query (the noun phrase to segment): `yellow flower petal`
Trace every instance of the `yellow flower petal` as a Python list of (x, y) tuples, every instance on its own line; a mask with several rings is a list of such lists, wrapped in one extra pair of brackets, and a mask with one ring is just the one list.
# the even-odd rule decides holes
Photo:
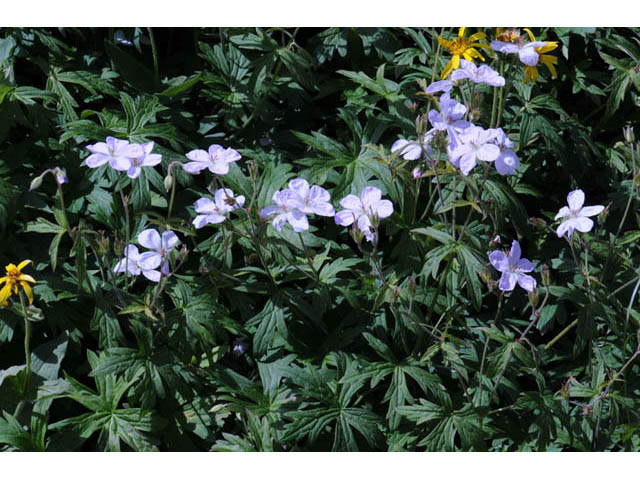
[(1, 277), (0, 280), (0, 284), (6, 281), (9, 281), (8, 277), (4, 276), (6, 277)]
[(24, 260), (18, 265), (17, 269), (20, 271), (26, 266), (33, 262), (30, 260)]
[(11, 296), (11, 284), (7, 283), (0, 291), (0, 303), (5, 303), (7, 299)]
[(438, 37), (437, 40), (440, 45), (444, 48), (446, 49), (450, 49), (451, 43), (452, 42), (441, 37)]
[(522, 29), (525, 31), (526, 31), (530, 38), (531, 42), (536, 42), (535, 37), (530, 29), (526, 28)]
[(540, 57), (540, 61), (548, 68), (551, 73), (553, 78), (557, 78), (557, 72), (554, 65), (557, 64), (557, 59), (555, 56), (547, 55), (541, 55)]
[(558, 42), (554, 41), (552, 42), (547, 42), (546, 46), (536, 48), (537, 53), (545, 53), (553, 50), (557, 48), (558, 46)]
[(33, 293), (31, 288), (27, 282), (21, 281), (20, 283), (27, 296), (28, 297), (30, 306), (33, 302)]
[(26, 274), (22, 274), (19, 278), (21, 281), (25, 281), (33, 283), (36, 283), (36, 280), (32, 277), (31, 276)]
[(477, 40), (484, 38), (486, 38), (486, 34), (483, 32), (477, 32), (469, 37), (469, 39), (471, 42), (475, 42)]
[(453, 62), (454, 61), (450, 60), (445, 67), (441, 73), (441, 79), (445, 79), (453, 69), (453, 65), (452, 67)]
[(458, 34), (458, 37), (463, 39), (466, 28), (466, 27), (460, 27)]

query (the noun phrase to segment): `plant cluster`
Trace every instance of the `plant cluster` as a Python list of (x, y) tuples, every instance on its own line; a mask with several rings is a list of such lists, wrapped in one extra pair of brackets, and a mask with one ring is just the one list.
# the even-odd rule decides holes
[(640, 29), (544, 29), (535, 34), (529, 29), (335, 28), (319, 29), (0, 29), (0, 260), (7, 270), (0, 283), (0, 450), (402, 451), (640, 450), (640, 313), (636, 308), (639, 285), (638, 147), (633, 130), (640, 104)]

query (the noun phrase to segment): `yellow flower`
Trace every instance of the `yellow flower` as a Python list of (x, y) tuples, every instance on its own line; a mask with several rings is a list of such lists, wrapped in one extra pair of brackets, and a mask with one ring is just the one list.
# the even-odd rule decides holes
[(29, 275), (23, 274), (21, 271), (24, 267), (31, 263), (31, 260), (23, 260), (17, 267), (11, 263), (5, 267), (7, 275), (0, 278), (0, 285), (5, 282), (5, 286), (0, 291), (0, 305), (7, 306), (7, 300), (12, 294), (18, 294), (18, 285), (20, 285), (29, 300), (29, 304), (32, 304), (33, 300), (33, 292), (28, 282), (36, 283), (35, 279)]
[(490, 50), (489, 45), (475, 42), (478, 40), (486, 37), (486, 33), (478, 32), (472, 35), (468, 38), (463, 37), (467, 27), (461, 27), (458, 33), (458, 37), (450, 41), (438, 36), (438, 41), (441, 46), (449, 51), (453, 56), (442, 72), (441, 77), (443, 80), (450, 74), (452, 70), (459, 68), (460, 62), (460, 58), (463, 57), (468, 61), (473, 63), (475, 58), (480, 58), (483, 62), (485, 59), (476, 48), (478, 47)]
[[(533, 49), (537, 55), (537, 60), (534, 65), (529, 64), (523, 60), (522, 60), (525, 65), (525, 74), (523, 82), (526, 83), (529, 81), (534, 82), (537, 80), (539, 75), (537, 67), (537, 63), (543, 63), (551, 73), (553, 78), (557, 78), (557, 73), (555, 66), (558, 62), (557, 57), (552, 55), (547, 55), (546, 52), (552, 51), (558, 47), (558, 42), (554, 41), (548, 42), (536, 42), (535, 38), (530, 29), (526, 28), (525, 29), (530, 38), (531, 42), (522, 49), (533, 48)], [(529, 55), (528, 58), (535, 59), (536, 55)], [(524, 55), (521, 51), (520, 58), (522, 59)]]

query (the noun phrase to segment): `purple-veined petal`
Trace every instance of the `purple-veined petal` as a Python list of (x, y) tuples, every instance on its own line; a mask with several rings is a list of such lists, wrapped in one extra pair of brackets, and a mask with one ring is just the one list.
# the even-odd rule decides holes
[(510, 251), (508, 256), (510, 265), (516, 265), (519, 260), (520, 260), (521, 256), (521, 249), (518, 241), (513, 239)]
[(109, 156), (110, 152), (109, 147), (106, 143), (102, 142), (99, 142), (93, 145), (89, 145), (86, 147), (91, 153), (96, 154), (103, 154)]
[(259, 214), (260, 218), (264, 219), (280, 211), (279, 207), (275, 205), (271, 205), (262, 209)]
[(479, 160), (491, 162), (496, 160), (500, 154), (500, 150), (498, 146), (493, 144), (484, 144), (477, 150), (476, 155)]
[(474, 152), (466, 153), (459, 158), (459, 167), (463, 175), (467, 176), (470, 172), (477, 164), (476, 160), (476, 156)]
[(530, 272), (534, 270), (534, 268), (533, 264), (530, 260), (522, 258), (517, 262), (516, 267), (518, 271), (526, 272)]
[(517, 281), (518, 275), (508, 271), (503, 272), (498, 285), (499, 289), (503, 291), (512, 291), (515, 287)]
[(289, 182), (289, 188), (300, 196), (300, 197), (305, 198), (308, 196), (310, 188), (309, 183), (304, 179), (300, 178), (296, 178)]
[(196, 216), (192, 222), (192, 223), (196, 229), (199, 229), (203, 227), (209, 223), (208, 220), (208, 215), (200, 215)]
[(334, 216), (335, 212), (334, 207), (330, 204), (326, 202), (315, 202), (310, 204), (310, 209), (314, 214), (322, 216)]
[(491, 41), (490, 45), (493, 50), (503, 53), (509, 54), (518, 53), (518, 46), (512, 43), (509, 43), (495, 40), (497, 41)]
[(353, 210), (348, 209), (337, 212), (334, 217), (336, 224), (343, 226), (349, 226), (356, 220), (356, 216)]
[(131, 166), (127, 171), (127, 175), (128, 177), (133, 179), (137, 178), (140, 174), (141, 172), (141, 168), (139, 167), (135, 167)]
[(176, 234), (172, 230), (168, 230), (162, 233), (162, 245), (164, 250), (167, 251), (173, 248), (180, 243), (180, 241)]
[(198, 213), (204, 213), (206, 214), (215, 212), (216, 207), (213, 201), (207, 198), (199, 198), (194, 204), (195, 211)]
[(309, 199), (313, 202), (329, 202), (331, 197), (328, 191), (320, 186), (315, 185), (311, 187), (309, 194)]
[(571, 211), (568, 206), (563, 206), (560, 210), (556, 215), (554, 219), (555, 220), (571, 215)]
[(96, 168), (104, 164), (108, 161), (110, 157), (101, 153), (95, 153), (86, 158), (86, 165), (90, 168)]
[(150, 252), (145, 252), (141, 254), (138, 260), (138, 264), (142, 270), (149, 270), (157, 268), (161, 264), (162, 258), (161, 254), (155, 251)]
[(161, 239), (160, 235), (156, 229), (147, 229), (138, 234), (138, 243), (143, 246), (149, 249), (153, 250), (158, 251), (162, 248)]
[(517, 274), (517, 281), (521, 288), (522, 288), (529, 292), (533, 292), (536, 288), (537, 283), (533, 276), (522, 274)]
[(520, 61), (526, 65), (531, 66), (537, 66), (539, 59), (539, 55), (532, 43), (529, 43), (519, 50), (518, 54)]
[(344, 208), (357, 211), (361, 210), (363, 206), (360, 198), (352, 194), (349, 194), (340, 201), (340, 205)]
[(384, 199), (375, 203), (372, 207), (372, 212), (376, 217), (381, 218), (387, 218), (393, 214), (393, 203), (389, 200)]
[(159, 154), (149, 154), (144, 157), (142, 164), (142, 166), (146, 166), (149, 167), (158, 165), (162, 160), (162, 156)]
[(496, 159), (495, 164), (496, 170), (502, 175), (513, 175), (518, 171), (520, 167), (520, 163), (518, 158), (516, 154), (511, 150), (503, 150), (498, 158)]
[(159, 271), (155, 270), (144, 270), (143, 268), (142, 273), (145, 277), (151, 281), (156, 282), (156, 283), (160, 281), (161, 277), (161, 273)]
[(288, 213), (282, 213), (274, 217), (274, 218), (272, 222), (273, 227), (278, 231), (282, 231), (282, 229), (288, 218)]
[(489, 261), (497, 271), (501, 272), (505, 272), (509, 270), (509, 263), (508, 259), (506, 255), (503, 251), (499, 250), (495, 250), (489, 254)]
[(365, 232), (369, 231), (372, 227), (371, 220), (368, 215), (362, 215), (358, 218), (357, 222), (357, 226), (360, 231)]
[(569, 193), (567, 197), (568, 206), (572, 211), (576, 212), (580, 210), (584, 204), (585, 196), (584, 192), (580, 188)]
[(361, 193), (362, 203), (365, 209), (369, 209), (381, 199), (382, 194), (381, 190), (373, 186), (369, 186), (364, 188)]
[(225, 175), (228, 173), (229, 169), (229, 164), (225, 161), (216, 159), (216, 160), (208, 165), (209, 170), (213, 173), (219, 175)]
[(441, 91), (445, 92), (449, 92), (453, 86), (453, 81), (444, 79), (446, 80), (436, 81), (432, 83), (427, 87), (425, 91), (427, 94), (431, 94), (436, 93)]
[(288, 220), (295, 232), (299, 232), (308, 230), (309, 226), (308, 219), (306, 215), (302, 212), (296, 209), (288, 214)]
[(574, 219), (575, 223), (575, 229), (583, 233), (590, 232), (594, 225), (594, 221), (587, 217), (578, 217)]
[(598, 205), (596, 206), (590, 206), (584, 207), (579, 211), (578, 216), (585, 217), (589, 217), (593, 216), (598, 215), (604, 210), (604, 206)]
[(199, 150), (193, 150), (187, 153), (186, 156), (189, 159), (195, 162), (199, 162), (203, 163), (208, 164), (210, 160), (209, 154), (206, 151), (197, 149)]
[(198, 162), (196, 161), (194, 162), (189, 162), (185, 164), (182, 165), (184, 170), (191, 174), (197, 174), (208, 167), (208, 164), (202, 162)]

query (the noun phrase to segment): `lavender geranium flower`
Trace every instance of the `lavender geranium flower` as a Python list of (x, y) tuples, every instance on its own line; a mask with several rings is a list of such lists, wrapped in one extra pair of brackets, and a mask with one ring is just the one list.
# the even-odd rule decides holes
[(171, 250), (181, 242), (175, 233), (170, 230), (163, 232), (161, 236), (156, 229), (146, 229), (138, 235), (138, 243), (152, 251), (141, 253), (138, 259), (138, 264), (142, 270), (143, 275), (152, 281), (156, 282), (160, 281), (161, 275), (159, 271), (155, 270), (164, 260), (161, 269), (164, 274), (169, 274), (169, 264), (167, 256)]
[(116, 265), (113, 271), (117, 273), (122, 273), (128, 271), (130, 275), (136, 276), (140, 275), (141, 269), (138, 263), (140, 255), (138, 248), (134, 244), (129, 244), (126, 249), (124, 256)]
[(500, 148), (493, 143), (495, 132), (490, 130), (486, 130), (481, 127), (472, 125), (464, 131), (459, 137), (459, 142), (457, 146), (450, 150), (450, 160), (453, 165), (459, 168), (465, 177), (476, 165), (478, 160), (492, 162), (496, 160), (500, 154)]
[(360, 197), (350, 194), (343, 198), (339, 204), (345, 209), (335, 214), (335, 221), (338, 225), (349, 226), (355, 223), (358, 230), (365, 234), (368, 241), (372, 242), (375, 237), (372, 229), (376, 227), (379, 219), (391, 216), (393, 212), (393, 205), (391, 201), (381, 199), (382, 192), (377, 187), (365, 187), (361, 193)]
[(462, 120), (467, 110), (466, 106), (450, 98), (450, 94), (446, 93), (440, 97), (440, 105), (441, 111), (431, 110), (428, 115), (429, 120), (435, 130), (442, 131), (447, 131), (449, 135), (449, 144), (454, 148), (457, 144), (457, 136), (472, 124), (468, 121)]
[(58, 184), (61, 185), (68, 182), (68, 178), (65, 171), (59, 167), (55, 167), (52, 171)]
[(137, 178), (140, 174), (142, 170), (142, 167), (151, 167), (157, 165), (161, 162), (162, 158), (161, 154), (152, 154), (151, 152), (154, 147), (154, 142), (152, 141), (140, 145), (142, 151), (140, 155), (128, 158), (128, 165), (123, 164), (120, 166), (114, 166), (115, 169), (119, 170), (126, 171), (128, 176), (133, 179)]
[(497, 87), (501, 87), (505, 85), (505, 79), (494, 70), (487, 65), (483, 65), (478, 67), (473, 63), (467, 60), (461, 59), (460, 62), (462, 68), (455, 70), (451, 75), (451, 79), (455, 81), (459, 81), (464, 79), (468, 79), (476, 83), (482, 83)]
[(580, 188), (569, 193), (567, 197), (568, 206), (563, 206), (555, 217), (555, 220), (562, 218), (566, 218), (558, 227), (556, 231), (558, 237), (562, 237), (566, 232), (570, 239), (575, 229), (583, 233), (589, 232), (593, 228), (594, 222), (589, 217), (600, 214), (604, 210), (604, 206), (600, 205), (583, 207), (585, 199), (585, 194)]
[(500, 148), (500, 153), (494, 164), (495, 164), (496, 170), (502, 175), (511, 175), (516, 173), (520, 168), (520, 162), (517, 156), (513, 150), (513, 143), (506, 135), (502, 128), (498, 128), (496, 129), (489, 129), (493, 132), (496, 145)]
[(426, 88), (425, 93), (429, 94), (433, 94), (441, 91), (447, 93), (453, 88), (454, 84), (450, 79), (444, 79), (446, 80), (441, 80), (433, 82)]
[(391, 153), (398, 151), (401, 156), (406, 160), (411, 161), (421, 158), (423, 154), (432, 155), (433, 151), (429, 143), (435, 134), (434, 129), (415, 141), (411, 141), (404, 139), (397, 140), (391, 145)]
[(216, 190), (214, 194), (214, 201), (207, 198), (202, 198), (196, 201), (194, 205), (196, 212), (200, 214), (193, 220), (193, 224), (197, 230), (208, 224), (215, 224), (224, 222), (226, 218), (226, 214), (244, 205), (245, 197), (241, 195), (235, 197), (232, 190), (225, 188)]
[(97, 168), (108, 162), (112, 168), (119, 170), (128, 170), (130, 163), (130, 159), (138, 157), (144, 154), (142, 147), (137, 144), (131, 144), (125, 140), (120, 140), (113, 137), (107, 137), (106, 142), (101, 142), (85, 147), (92, 153), (86, 160), (86, 165), (90, 168)]
[(231, 148), (224, 148), (219, 145), (211, 145), (207, 151), (203, 150), (193, 150), (187, 153), (186, 157), (192, 161), (183, 165), (184, 170), (192, 174), (197, 174), (206, 169), (215, 174), (222, 175), (226, 175), (229, 170), (229, 164), (238, 160), (241, 158), (240, 153)]
[(314, 214), (324, 216), (334, 216), (335, 212), (333, 206), (329, 203), (330, 199), (330, 195), (327, 190), (317, 185), (310, 186), (306, 179), (297, 178), (289, 182), (289, 190), (292, 194), (288, 201), (293, 207), (306, 214)]
[(500, 250), (496, 250), (490, 253), (489, 260), (496, 270), (502, 273), (498, 286), (501, 291), (512, 291), (515, 287), (516, 283), (529, 292), (533, 292), (536, 287), (536, 280), (531, 276), (525, 273), (532, 272), (534, 268), (532, 262), (527, 259), (521, 257), (521, 249), (517, 240), (514, 240), (508, 255), (504, 252)]
[(307, 215), (296, 207), (297, 203), (297, 195), (293, 190), (287, 189), (275, 192), (272, 198), (275, 205), (271, 205), (264, 208), (260, 211), (260, 218), (265, 219), (275, 214), (272, 223), (273, 227), (278, 231), (282, 231), (284, 224), (288, 222), (293, 228), (295, 232), (300, 232), (308, 230), (309, 226)]

